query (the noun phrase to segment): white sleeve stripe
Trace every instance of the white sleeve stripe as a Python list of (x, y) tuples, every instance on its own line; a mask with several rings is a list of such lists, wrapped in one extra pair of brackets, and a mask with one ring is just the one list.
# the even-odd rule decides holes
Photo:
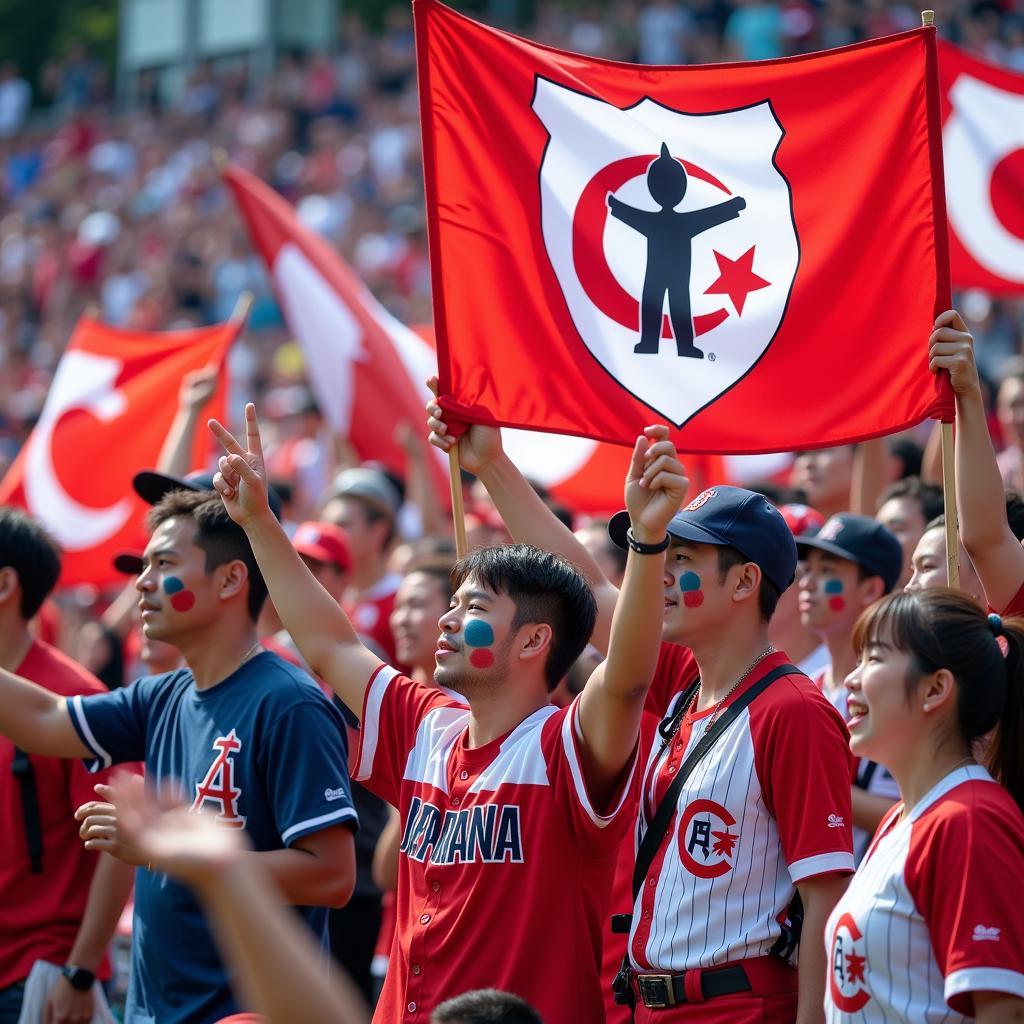
[(357, 814), (354, 808), (348, 807), (297, 823), (285, 831), (281, 836), (282, 841), (286, 846), (290, 839), (300, 832), (332, 822), (336, 823), (350, 819), (355, 819)]
[(90, 768), (91, 772), (111, 767), (113, 760), (112, 756), (98, 743), (89, 725), (82, 703), (82, 695), (76, 695), (69, 699), (67, 703), (68, 709), (78, 726), (86, 743), (89, 747), (95, 758), (101, 764)]
[(372, 772), (379, 734), (379, 719), (385, 693), (390, 683), (399, 674), (396, 669), (387, 665), (381, 665), (371, 679), (366, 694), (360, 731), (359, 763), (354, 778), (359, 781), (367, 780)]
[(629, 775), (622, 787), (618, 803), (607, 816), (600, 816), (592, 806), (583, 776), (576, 745), (576, 733), (578, 727), (579, 696), (573, 702), (569, 713), (565, 715), (561, 729), (563, 744), (577, 796), (580, 803), (594, 824), (603, 829), (614, 820), (627, 798), (635, 771), (638, 753), (634, 751), (631, 761)]
[(835, 872), (853, 872), (855, 868), (853, 854), (846, 852), (833, 852), (805, 858), (789, 865), (789, 872), (791, 879), (795, 884), (805, 879), (818, 875)]
[(989, 967), (968, 967), (949, 974), (945, 979), (944, 994), (946, 1001), (959, 994), (969, 992), (991, 991), (1004, 992), (1024, 999), (1024, 974), (1010, 969)]

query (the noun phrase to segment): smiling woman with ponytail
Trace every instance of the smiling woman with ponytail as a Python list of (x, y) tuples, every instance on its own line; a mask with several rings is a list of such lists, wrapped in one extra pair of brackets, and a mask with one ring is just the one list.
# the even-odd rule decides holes
[(952, 590), (933, 589), (890, 595), (864, 612), (853, 635), (860, 663), (846, 680), (852, 752), (888, 767), (904, 796), (881, 823), (867, 854), (829, 921), (827, 932), (829, 979), (825, 1011), (829, 1021), (958, 1021), (970, 1016), (985, 1024), (1024, 1021), (1024, 917), (1019, 908), (1024, 865), (1024, 620), (985, 614), (975, 602)]

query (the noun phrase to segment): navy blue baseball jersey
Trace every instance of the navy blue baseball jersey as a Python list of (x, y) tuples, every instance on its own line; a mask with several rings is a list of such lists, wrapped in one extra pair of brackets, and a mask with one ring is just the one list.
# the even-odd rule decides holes
[[(135, 684), (109, 693), (68, 700), (72, 723), (95, 757), (89, 766), (93, 771), (121, 762), (144, 761), (149, 782), (175, 781), (193, 809), (214, 813), (225, 827), (244, 828), (256, 851), (282, 850), (308, 834), (341, 824), (355, 828), (357, 819), (351, 798), (345, 727), (340, 715), (306, 674), (266, 651), (249, 660), (225, 680), (208, 690), (196, 690), (189, 669), (138, 680)], [(190, 891), (163, 875), (141, 869), (136, 874), (131, 977), (125, 1019), (130, 1024), (207, 1024), (237, 1011), (225, 971), (199, 907)], [(321, 939), (325, 931), (326, 909), (301, 908), (302, 916)]]

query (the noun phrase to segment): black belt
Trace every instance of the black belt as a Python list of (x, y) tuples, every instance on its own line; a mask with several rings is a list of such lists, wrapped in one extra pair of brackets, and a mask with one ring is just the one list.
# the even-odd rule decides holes
[[(639, 1000), (648, 1008), (657, 1009), (694, 1001), (686, 995), (686, 972), (679, 974), (635, 974)], [(717, 969), (699, 970), (700, 991), (704, 1000), (723, 996), (752, 991), (752, 986), (742, 966), (736, 965)]]

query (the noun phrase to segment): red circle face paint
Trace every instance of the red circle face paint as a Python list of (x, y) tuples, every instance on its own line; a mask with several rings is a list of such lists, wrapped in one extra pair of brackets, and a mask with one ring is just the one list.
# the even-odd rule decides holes
[(829, 608), (833, 611), (842, 611), (846, 605), (845, 599), (840, 596), (834, 596), (829, 598)]
[(481, 648), (472, 651), (469, 657), (470, 662), (474, 667), (481, 668), (490, 668), (494, 663), (494, 656), (490, 649), (485, 648)]
[(171, 605), (176, 611), (185, 612), (191, 609), (195, 603), (195, 597), (194, 593), (188, 590), (183, 590), (171, 596), (170, 601)]
[(683, 595), (683, 600), (685, 607), (692, 608), (700, 607), (704, 601), (704, 593), (699, 590), (685, 592)]

